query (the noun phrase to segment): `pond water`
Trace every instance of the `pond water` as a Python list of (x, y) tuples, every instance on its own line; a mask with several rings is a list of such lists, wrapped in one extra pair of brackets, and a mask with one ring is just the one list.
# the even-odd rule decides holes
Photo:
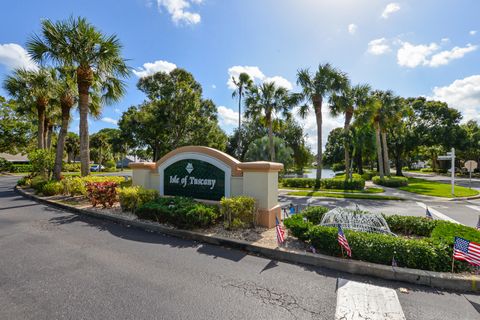
[[(335, 176), (335, 174), (333, 170), (329, 169), (322, 169), (322, 178), (331, 178)], [(305, 174), (307, 178), (316, 178), (316, 170), (314, 169), (308, 169), (303, 173)]]

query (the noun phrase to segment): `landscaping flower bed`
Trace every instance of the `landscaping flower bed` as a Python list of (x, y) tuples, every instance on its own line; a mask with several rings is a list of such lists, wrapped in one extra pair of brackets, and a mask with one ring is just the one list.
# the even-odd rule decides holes
[[(453, 245), (455, 236), (461, 237), (476, 242), (480, 242), (480, 232), (473, 228), (440, 220), (430, 220), (422, 217), (384, 216), (392, 232), (397, 233), (397, 236), (374, 233), (360, 232), (344, 229), (345, 234), (352, 251), (352, 259), (360, 260), (387, 265), (391, 265), (394, 258), (398, 266), (434, 271), (451, 271)], [(321, 218), (321, 211), (317, 209), (317, 213), (313, 218), (311, 212), (307, 211), (293, 216), (284, 220), (285, 225), (292, 235), (303, 241), (308, 245), (312, 245), (318, 252), (334, 256), (341, 256), (342, 252), (337, 240), (337, 228), (317, 225)], [(472, 271), (470, 265), (461, 261), (455, 261), (455, 272)]]

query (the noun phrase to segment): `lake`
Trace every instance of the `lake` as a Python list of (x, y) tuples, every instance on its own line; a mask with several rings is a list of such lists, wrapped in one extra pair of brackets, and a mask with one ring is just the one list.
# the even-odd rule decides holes
[[(334, 171), (330, 169), (322, 169), (322, 178), (333, 178), (335, 175)], [(316, 170), (314, 169), (306, 169), (304, 173), (307, 177), (308, 178), (316, 178)]]

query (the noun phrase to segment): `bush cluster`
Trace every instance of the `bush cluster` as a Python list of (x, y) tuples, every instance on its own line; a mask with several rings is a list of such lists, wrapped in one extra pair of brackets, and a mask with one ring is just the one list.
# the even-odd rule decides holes
[(108, 207), (112, 207), (117, 200), (117, 192), (116, 194), (117, 183), (110, 181), (105, 181), (101, 182), (86, 182), (87, 197), (94, 208), (97, 204), (101, 204), (104, 208)]
[(421, 171), (419, 172), (428, 173), (434, 173), (432, 172), (439, 173), (447, 173), (447, 169), (439, 169), (427, 168), (423, 168), (419, 170)]
[[(350, 230), (344, 230), (347, 239), (352, 250), (352, 258), (379, 264), (390, 265), (394, 256), (399, 266), (434, 271), (451, 271), (451, 265), (454, 237), (459, 236), (474, 242), (480, 242), (480, 232), (472, 228), (444, 221), (434, 221), (419, 217), (390, 216), (385, 218), (392, 231), (403, 235), (416, 236), (420, 238), (413, 238), (397, 237), (385, 234), (358, 232)], [(337, 228), (316, 225), (304, 218), (303, 214), (298, 214), (284, 220), (284, 224), (289, 230), (291, 234), (301, 240), (308, 242), (316, 248), (319, 252), (334, 256), (341, 256), (341, 249), (337, 241), (338, 232)], [(455, 261), (455, 269), (458, 272), (472, 269), (467, 263), (461, 261)]]
[(122, 211), (126, 211), (130, 212), (135, 213), (138, 208), (144, 204), (148, 202), (156, 200), (159, 196), (159, 192), (156, 190), (146, 189), (142, 187), (138, 186), (131, 187), (127, 187), (119, 189), (118, 196), (119, 194), (119, 200)]
[(376, 176), (372, 178), (373, 183), (384, 186), (389, 187), (398, 187), (407, 186), (408, 184), (408, 179), (405, 177), (399, 177), (395, 176), (389, 177), (385, 177), (382, 179), (378, 176)]
[(63, 192), (63, 185), (61, 182), (55, 181), (48, 181), (48, 182), (44, 184), (40, 191), (44, 196), (51, 196), (64, 193)]
[(331, 168), (333, 170), (331, 171), (338, 172), (345, 171), (346, 168), (344, 163), (334, 163)]
[(365, 180), (360, 177), (359, 175), (355, 174), (352, 179), (345, 179), (345, 175), (332, 178), (322, 179), (319, 181), (313, 178), (286, 178), (282, 180), (283, 185), (284, 187), (305, 188), (337, 189), (348, 190), (361, 190), (365, 188)]
[(307, 208), (301, 212), (303, 216), (304, 217), (310, 222), (314, 224), (319, 224), (321, 221), (325, 213), (329, 211), (329, 209), (325, 207), (321, 206), (313, 206)]
[(220, 204), (220, 211), (224, 218), (224, 226), (228, 229), (232, 229), (252, 227), (255, 225), (256, 213), (256, 204), (255, 199), (250, 197), (244, 196), (237, 196), (239, 197), (226, 198), (222, 198)]
[(372, 180), (373, 177), (379, 174), (377, 173), (379, 172), (367, 170), (364, 170), (363, 175), (362, 173), (361, 178), (365, 180), (366, 181)]
[(179, 228), (191, 229), (197, 227), (207, 227), (216, 222), (220, 215), (217, 206), (211, 206), (196, 202), (193, 199), (181, 197), (173, 197), (171, 198), (158, 198), (157, 200), (146, 203), (137, 209), (136, 214), (140, 219), (152, 220), (161, 223), (168, 223)]
[(67, 172), (80, 172), (81, 166), (81, 164), (79, 163), (63, 163), (62, 170), (62, 171)]
[(13, 164), (5, 159), (6, 158), (0, 157), (0, 172), (10, 172), (12, 170)]
[(26, 173), (33, 172), (33, 166), (29, 164), (13, 164), (10, 169), (10, 172), (15, 173)]

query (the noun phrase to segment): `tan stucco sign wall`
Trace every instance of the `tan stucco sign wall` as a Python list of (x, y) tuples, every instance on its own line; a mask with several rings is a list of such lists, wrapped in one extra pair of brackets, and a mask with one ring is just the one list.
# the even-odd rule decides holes
[(188, 196), (203, 200), (220, 200), (222, 196), (229, 197), (241, 195), (251, 196), (257, 200), (258, 213), (257, 222), (260, 226), (271, 227), (275, 226), (275, 217), (280, 218), (280, 208), (278, 204), (278, 172), (283, 169), (283, 165), (279, 163), (267, 162), (252, 162), (242, 163), (227, 154), (212, 148), (196, 146), (187, 146), (174, 150), (163, 157), (156, 163), (131, 163), (133, 184), (142, 186), (146, 188), (159, 190), (161, 196), (170, 195)]

